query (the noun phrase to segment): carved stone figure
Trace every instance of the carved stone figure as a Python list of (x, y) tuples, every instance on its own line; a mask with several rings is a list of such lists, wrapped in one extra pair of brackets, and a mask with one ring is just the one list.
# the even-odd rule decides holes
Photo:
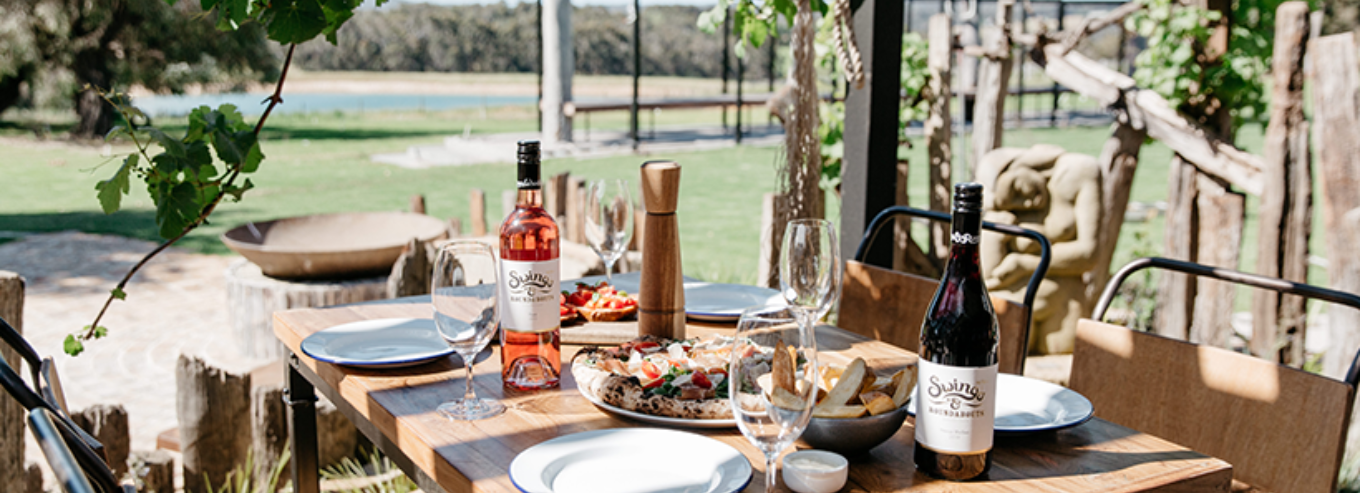
[[(1088, 274), (1096, 262), (1097, 232), (1101, 217), (1101, 172), (1096, 159), (1090, 156), (1066, 152), (1059, 147), (1041, 144), (1028, 149), (1002, 148), (988, 153), (979, 162), (978, 177), (986, 189), (984, 220), (1021, 226), (1044, 234), (1051, 243), (1052, 256), (1048, 271), (1037, 292), (1028, 351), (1039, 354), (1059, 354), (1072, 352), (1077, 320), (1086, 315), (1091, 305), (1085, 294)], [(1021, 302), (1029, 279), (1038, 267), (1040, 247), (1029, 239), (984, 232), (981, 260), (987, 288), (991, 293)]]

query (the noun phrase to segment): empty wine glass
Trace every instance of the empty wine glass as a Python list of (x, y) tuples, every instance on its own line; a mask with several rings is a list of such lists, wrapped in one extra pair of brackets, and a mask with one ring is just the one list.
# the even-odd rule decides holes
[(838, 243), (832, 222), (821, 219), (796, 219), (786, 225), (780, 255), (780, 283), (783, 296), (792, 305), (806, 310), (810, 324), (824, 316), (839, 299), (842, 269)]
[(743, 435), (764, 454), (766, 461), (765, 492), (775, 492), (777, 460), (779, 454), (801, 435), (809, 422), (817, 390), (817, 351), (814, 331), (811, 324), (802, 323), (802, 309), (788, 306), (762, 306), (745, 309), (739, 320), (730, 362), (729, 398), (736, 422)]
[(620, 179), (591, 180), (584, 199), (585, 219), (585, 236), (588, 243), (605, 264), (607, 281), (612, 285), (612, 272), (614, 263), (626, 252), (629, 231), (633, 218), (633, 208), (627, 181)]
[(435, 321), (441, 336), (461, 356), (467, 374), (465, 397), (439, 405), (438, 413), (452, 420), (477, 420), (500, 415), (505, 409), (504, 405), (496, 400), (476, 397), (473, 385), (475, 358), (486, 346), (498, 329), (497, 298), (496, 294), (497, 272), (496, 256), (491, 246), (485, 243), (470, 241), (457, 241), (446, 244), (438, 250), (433, 273), (431, 290)]

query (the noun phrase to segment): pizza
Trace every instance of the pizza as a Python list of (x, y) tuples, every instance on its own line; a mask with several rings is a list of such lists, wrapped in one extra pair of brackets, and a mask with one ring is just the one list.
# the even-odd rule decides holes
[(581, 392), (592, 400), (630, 411), (657, 416), (687, 419), (729, 419), (733, 417), (728, 401), (727, 370), (733, 344), (729, 336), (705, 340), (671, 340), (644, 336), (614, 348), (587, 347), (578, 352), (572, 359), (572, 370)]
[(595, 285), (583, 283), (577, 283), (575, 292), (562, 291), (562, 307), (561, 314), (563, 324), (576, 318), (568, 318), (568, 308), (581, 318), (590, 322), (615, 321), (637, 314), (638, 308), (637, 300), (629, 296), (627, 292), (618, 290), (606, 282), (602, 281)]

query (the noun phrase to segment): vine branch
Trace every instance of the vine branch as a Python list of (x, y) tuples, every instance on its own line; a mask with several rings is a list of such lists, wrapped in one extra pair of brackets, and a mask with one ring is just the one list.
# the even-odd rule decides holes
[[(105, 301), (93, 322), (79, 338), (88, 341), (94, 337), (101, 320), (114, 300), (120, 298), (116, 293), (122, 292), (132, 277), (154, 257), (204, 223), (226, 195), (228, 190), (240, 174), (241, 165), (234, 166), (217, 195), (204, 207), (199, 216), (176, 236), (162, 243), (146, 255), (125, 274)], [(296, 45), (291, 43), (274, 93), (266, 99), (269, 103), (254, 129), (253, 133), (258, 137), (265, 123), (275, 106), (282, 103), (282, 89), (286, 79)], [(145, 149), (138, 144), (140, 152), (145, 155)]]

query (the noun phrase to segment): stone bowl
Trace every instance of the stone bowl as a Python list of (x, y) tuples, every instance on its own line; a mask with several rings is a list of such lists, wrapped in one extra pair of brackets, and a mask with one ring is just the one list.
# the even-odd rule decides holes
[(440, 220), (426, 215), (400, 212), (370, 212), (314, 215), (243, 224), (222, 234), (220, 238), (231, 249), (260, 267), (264, 274), (271, 277), (294, 280), (329, 279), (355, 279), (388, 274), (407, 243), (414, 238), (424, 242), (447, 238), (447, 226)]
[(902, 426), (907, 416), (907, 406), (904, 405), (891, 412), (874, 416), (866, 416), (858, 418), (824, 418), (812, 417), (801, 438), (804, 442), (816, 449), (826, 450), (850, 456), (866, 452), (892, 437)]

